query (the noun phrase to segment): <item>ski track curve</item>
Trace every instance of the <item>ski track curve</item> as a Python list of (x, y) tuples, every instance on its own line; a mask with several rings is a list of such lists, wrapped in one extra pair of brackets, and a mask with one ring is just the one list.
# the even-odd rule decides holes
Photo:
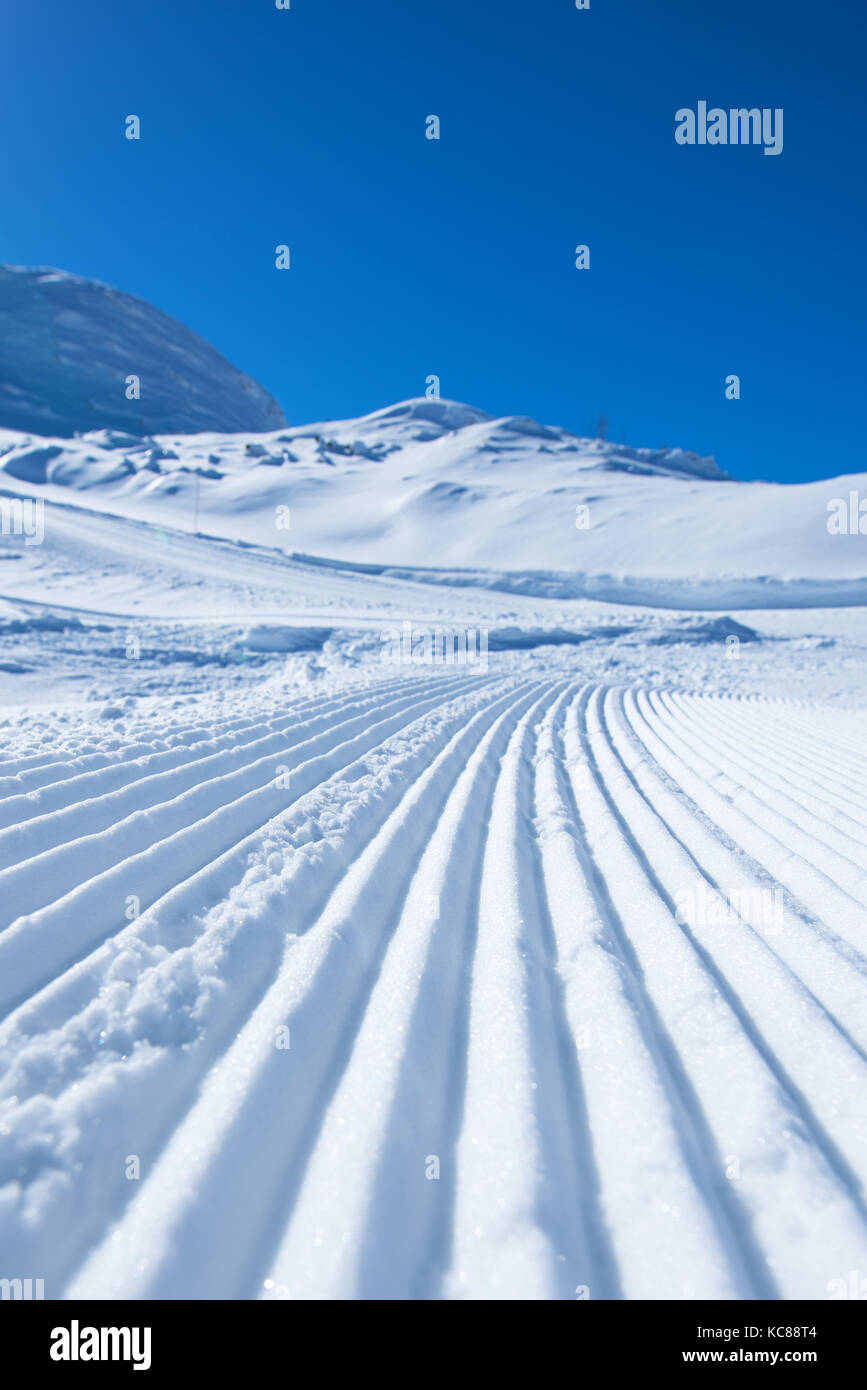
[(4, 1266), (45, 1277), (47, 1297), (336, 1299), (817, 1298), (867, 1264), (867, 806), (862, 715), (830, 722), (822, 710), (793, 702), (445, 668), (365, 682), (199, 718), (179, 714), (122, 731), (67, 727), (50, 750), (24, 740), (0, 758), (0, 1243)]

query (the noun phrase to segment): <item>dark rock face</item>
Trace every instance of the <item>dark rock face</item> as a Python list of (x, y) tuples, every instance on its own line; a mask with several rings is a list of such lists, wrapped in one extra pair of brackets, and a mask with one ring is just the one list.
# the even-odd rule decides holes
[[(96, 282), (51, 269), (0, 266), (0, 426), (46, 435), (65, 436), (101, 428), (124, 430), (138, 436), (166, 433), (268, 431), (286, 426), (281, 406), (255, 381), (241, 372), (197, 334), (146, 303)], [(132, 377), (138, 378), (140, 397), (136, 398)]]

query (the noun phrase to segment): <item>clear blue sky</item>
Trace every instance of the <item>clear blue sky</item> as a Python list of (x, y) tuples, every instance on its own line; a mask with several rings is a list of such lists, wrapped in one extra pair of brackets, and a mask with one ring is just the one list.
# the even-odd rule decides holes
[[(295, 0), (287, 13), (262, 0), (0, 0), (0, 261), (59, 266), (137, 294), (193, 327), (276, 394), (291, 422), (355, 415), (422, 392), (427, 374), (439, 374), (443, 393), (499, 414), (523, 413), (590, 434), (603, 410), (611, 437), (639, 445), (679, 444), (709, 453), (736, 476), (796, 480), (864, 469), (865, 108), (863, 7), (854, 0), (660, 0), (591, 0), (590, 12), (577, 12), (573, 0)], [(674, 112), (701, 99), (722, 107), (783, 107), (784, 153), (774, 158), (753, 147), (681, 148), (674, 141)], [(424, 119), (433, 112), (442, 118), (441, 141), (424, 139)], [(590, 273), (573, 269), (577, 243), (591, 246)], [(277, 243), (291, 246), (292, 270), (273, 268)], [(141, 116), (142, 141), (124, 139), (124, 118)], [(741, 376), (742, 399), (724, 400), (728, 373)]]

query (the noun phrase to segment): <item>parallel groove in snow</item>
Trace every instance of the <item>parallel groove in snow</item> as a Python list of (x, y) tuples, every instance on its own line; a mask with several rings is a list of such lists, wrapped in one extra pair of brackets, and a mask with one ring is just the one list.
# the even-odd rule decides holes
[[(440, 815), (450, 789), (477, 740), (496, 713), (496, 704), (475, 716), (430, 763), (347, 872), (315, 924), (287, 954), (284, 968), (231, 1048), (210, 1075), (193, 1110), (177, 1132), (115, 1238), (98, 1251), (73, 1286), (137, 1296), (181, 1296), (187, 1279), (182, 1255), (188, 1241), (202, 1255), (197, 1288), (203, 1297), (225, 1296), (233, 1286), (245, 1291), (255, 1270), (258, 1251), (271, 1234), (272, 1206), (292, 1172), (292, 1155), (309, 1146), (311, 1128), (318, 1123), (317, 1105), (350, 1054), (359, 1012), (392, 927), (406, 877)], [(251, 1184), (246, 1170), (250, 1135), (256, 1135), (255, 1182)], [(275, 1029), (291, 1027), (291, 1051), (275, 1049)], [(218, 1256), (228, 1243), (233, 1255), (229, 1261)], [(144, 1259), (129, 1255), (145, 1245)]]
[[(820, 712), (778, 702), (443, 671), (417, 679), (396, 677), (210, 724), (182, 723), (118, 739), (103, 731), (0, 762), (0, 1063), (0, 1247), (16, 1267), (45, 1269), (49, 1296), (561, 1298), (594, 1297), (826, 1297), (828, 1281), (867, 1264), (867, 853), (858, 718), (829, 729)], [(141, 1155), (142, 1182), (125, 1181), (128, 1154)], [(142, 915), (127, 922), (123, 903), (139, 895)]]
[[(0, 936), (0, 1011), (5, 1011), (27, 991), (34, 991), (45, 978), (46, 964), (53, 957), (68, 965), (81, 947), (89, 947), (122, 919), (127, 898), (132, 892), (142, 907), (150, 906), (176, 883), (178, 862), (201, 866), (222, 854), (323, 779), (348, 766), (390, 734), (444, 700), (442, 692), (421, 698), (414, 696), (378, 711), (374, 723), (361, 715), (291, 750), (271, 752), (240, 769), (196, 786), (165, 803), (131, 815), (104, 834), (88, 835), (0, 874), (0, 895), (13, 922)], [(28, 895), (35, 897), (34, 910), (24, 917), (21, 909)], [(59, 880), (61, 896), (49, 896)], [(289, 775), (288, 789), (278, 782), (283, 775)], [(302, 759), (297, 755), (304, 749), (313, 756)]]

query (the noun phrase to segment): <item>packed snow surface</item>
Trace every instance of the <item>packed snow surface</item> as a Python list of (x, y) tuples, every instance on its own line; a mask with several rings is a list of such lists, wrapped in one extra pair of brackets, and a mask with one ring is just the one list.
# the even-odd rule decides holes
[[(415, 401), (358, 421), (256, 435), (46, 438), (4, 432), (0, 503), (31, 526), (0, 535), (0, 1278), (44, 1277), (47, 1298), (827, 1298), (867, 1267), (867, 719), (863, 541), (826, 532), (824, 499), (853, 480), (790, 489), (731, 483), (694, 455), (623, 449), (450, 403)], [(576, 505), (590, 506), (590, 529), (574, 528)]]

